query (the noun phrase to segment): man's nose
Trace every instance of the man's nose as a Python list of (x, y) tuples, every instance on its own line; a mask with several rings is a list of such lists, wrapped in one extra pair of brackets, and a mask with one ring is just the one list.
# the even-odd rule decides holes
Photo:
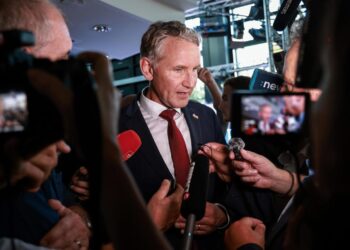
[(185, 79), (184, 77), (183, 84), (184, 86), (189, 88), (193, 88), (196, 84), (198, 75), (197, 76), (197, 71), (188, 71), (190, 72), (186, 72)]

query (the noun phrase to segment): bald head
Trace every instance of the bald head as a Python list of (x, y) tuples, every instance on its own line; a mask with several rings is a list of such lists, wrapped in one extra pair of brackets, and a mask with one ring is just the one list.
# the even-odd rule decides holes
[(34, 33), (36, 40), (35, 46), (26, 48), (27, 52), (31, 53), (37, 57), (44, 57), (53, 60), (62, 59), (66, 57), (72, 46), (72, 44), (68, 29), (64, 19), (57, 7), (47, 0), (17, 0), (13, 1), (5, 0), (0, 0), (0, 30), (17, 29), (22, 29), (31, 31)]

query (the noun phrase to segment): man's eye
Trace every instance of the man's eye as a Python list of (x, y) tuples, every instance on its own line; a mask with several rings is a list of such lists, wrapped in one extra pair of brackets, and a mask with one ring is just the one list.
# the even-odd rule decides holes
[(175, 71), (178, 72), (182, 72), (184, 70), (181, 68), (176, 68)]

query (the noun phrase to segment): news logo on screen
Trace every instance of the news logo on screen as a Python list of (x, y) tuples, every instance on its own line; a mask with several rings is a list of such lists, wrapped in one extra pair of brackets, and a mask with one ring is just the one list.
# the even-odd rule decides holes
[(255, 69), (251, 78), (249, 85), (249, 89), (252, 90), (262, 90), (270, 92), (280, 92), (281, 87), (284, 81), (282, 77), (280, 75), (262, 70), (260, 69)]

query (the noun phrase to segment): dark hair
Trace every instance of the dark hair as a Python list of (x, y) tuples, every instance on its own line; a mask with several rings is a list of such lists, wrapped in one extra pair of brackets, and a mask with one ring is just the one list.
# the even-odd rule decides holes
[(234, 90), (245, 90), (249, 89), (249, 83), (251, 78), (246, 76), (236, 76), (238, 77), (233, 77), (229, 78), (224, 82), (224, 86), (229, 86)]

